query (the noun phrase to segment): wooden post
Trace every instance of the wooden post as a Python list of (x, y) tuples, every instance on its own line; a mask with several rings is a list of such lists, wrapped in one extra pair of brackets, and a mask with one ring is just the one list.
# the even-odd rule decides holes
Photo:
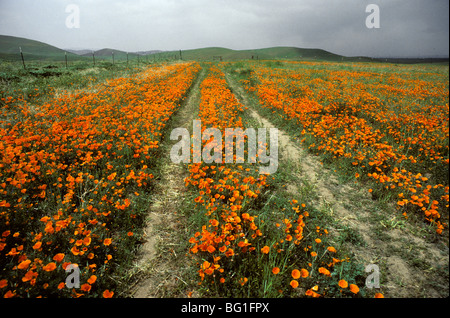
[(93, 63), (95, 67), (95, 53), (93, 50), (92, 54), (93, 58)]
[(23, 68), (26, 69), (25, 63), (24, 60), (23, 53), (21, 47), (19, 47), (20, 52), (23, 65)]
[(179, 51), (180, 55), (180, 60), (182, 60), (182, 51), (181, 50)]
[(114, 52), (112, 52), (112, 60), (114, 66)]
[(65, 52), (65, 66), (67, 69), (67, 52)]
[(128, 66), (128, 52), (126, 53), (127, 61), (127, 68)]

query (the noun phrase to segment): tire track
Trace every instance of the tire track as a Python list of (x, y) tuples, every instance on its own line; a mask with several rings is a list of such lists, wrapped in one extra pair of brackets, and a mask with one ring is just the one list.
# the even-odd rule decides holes
[[(318, 158), (310, 154), (297, 142), (292, 141), (288, 134), (278, 128), (279, 147), (282, 160), (293, 164), (294, 168), (292, 173), (298, 176), (298, 179), (303, 180), (302, 184), (291, 184), (286, 188), (293, 193), (299, 193), (305, 183), (312, 184), (314, 190), (313, 203), (337, 222), (331, 227), (327, 224), (331, 237), (342, 240), (343, 233), (352, 233), (361, 239), (343, 241), (341, 247), (353, 254), (352, 258), (364, 266), (371, 264), (379, 265), (380, 271), (381, 289), (373, 291), (382, 293), (387, 297), (433, 297), (448, 297), (448, 277), (433, 277), (431, 272), (434, 266), (418, 271), (411, 264), (419, 261), (425, 264), (433, 264), (437, 267), (448, 267), (448, 247), (442, 246), (437, 246), (426, 241), (421, 237), (413, 234), (415, 231), (412, 224), (402, 223), (402, 227), (388, 226), (383, 230), (383, 235), (388, 236), (382, 239), (379, 238), (380, 227), (378, 223), (374, 223), (374, 214), (386, 218), (386, 211), (380, 211), (367, 190), (359, 185), (340, 184), (336, 176), (330, 171), (324, 168)], [(250, 115), (267, 128), (277, 128), (270, 121), (259, 114), (252, 105), (242, 87), (236, 83), (230, 74), (226, 74), (228, 82), (239, 101), (248, 108)], [(408, 250), (418, 253), (413, 259), (408, 259)], [(393, 207), (387, 212), (391, 217), (397, 213)], [(283, 169), (281, 161), (279, 169)]]
[[(168, 158), (162, 158), (161, 176), (155, 185), (155, 193), (152, 204), (149, 206), (147, 225), (144, 231), (145, 235), (145, 241), (139, 253), (134, 275), (140, 278), (133, 287), (131, 293), (134, 298), (157, 298), (173, 296), (171, 291), (182, 278), (174, 274), (180, 271), (180, 265), (187, 263), (183, 261), (184, 254), (176, 253), (176, 246), (181, 244), (173, 239), (181, 237), (177, 232), (183, 229), (183, 219), (177, 212), (182, 201), (186, 190), (184, 186), (184, 179), (187, 175), (182, 165), (171, 162), (169, 157), (170, 147), (174, 142), (169, 140), (170, 133), (168, 133), (161, 144), (162, 153), (166, 154)], [(171, 127), (181, 127), (188, 128), (197, 115), (200, 96), (199, 86), (205, 76), (206, 71), (201, 69), (184, 102), (171, 121)]]

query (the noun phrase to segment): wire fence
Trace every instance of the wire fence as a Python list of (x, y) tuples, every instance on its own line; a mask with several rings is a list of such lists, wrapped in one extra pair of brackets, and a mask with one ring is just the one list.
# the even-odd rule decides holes
[(80, 55), (66, 51), (60, 54), (50, 54), (46, 56), (23, 50), (22, 47), (18, 47), (18, 54), (4, 54), (0, 55), (0, 62), (3, 62), (20, 65), (24, 69), (32, 69), (36, 67), (43, 67), (46, 63), (59, 68), (63, 67), (68, 68), (71, 66), (83, 63), (89, 63), (93, 66), (105, 66), (105, 64), (135, 66), (141, 64), (146, 64), (154, 62), (173, 61), (182, 60), (182, 51), (176, 52), (162, 52), (146, 54), (112, 51), (106, 53), (104, 49), (99, 53), (94, 51), (91, 53)]

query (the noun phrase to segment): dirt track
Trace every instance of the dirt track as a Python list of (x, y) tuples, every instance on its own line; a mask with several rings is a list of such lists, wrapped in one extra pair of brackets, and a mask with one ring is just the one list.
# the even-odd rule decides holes
[[(449, 297), (448, 281), (433, 275), (433, 267), (422, 266), (423, 271), (417, 271), (417, 267), (409, 263), (433, 264), (434, 267), (445, 267), (448, 263), (448, 248), (428, 243), (419, 235), (414, 234), (414, 225), (402, 222), (400, 217), (395, 217), (397, 213), (394, 207), (390, 206), (388, 211), (380, 211), (367, 188), (357, 184), (340, 184), (336, 175), (324, 167), (317, 157), (307, 152), (298, 141), (293, 141), (286, 133), (279, 129), (278, 137), (282, 160), (289, 162), (295, 167), (292, 173), (297, 175), (301, 183), (288, 185), (288, 190), (297, 194), (305, 184), (313, 185), (315, 202), (319, 209), (324, 211), (339, 222), (333, 227), (329, 228), (331, 236), (339, 237), (344, 228), (348, 228), (360, 238), (354, 245), (351, 241), (344, 242), (343, 248), (352, 252), (356, 261), (366, 266), (374, 264), (380, 268), (380, 280), (385, 297), (400, 298), (429, 297)], [(270, 128), (275, 127), (267, 118), (263, 117), (255, 110), (243, 89), (233, 81), (232, 77), (228, 75), (227, 80), (240, 102), (249, 108), (250, 113), (263, 127)], [(380, 218), (392, 220), (390, 222), (376, 222), (376, 214), (383, 214)], [(379, 233), (380, 223), (384, 226), (383, 233), (384, 237), (380, 240)], [(283, 161), (278, 168), (283, 170)], [(415, 255), (411, 258), (407, 256), (411, 253)]]
[[(448, 297), (448, 282), (434, 272), (435, 268), (445, 268), (448, 263), (448, 248), (442, 245), (428, 242), (414, 229), (414, 225), (403, 221), (393, 206), (380, 210), (379, 206), (368, 191), (362, 184), (341, 183), (334, 172), (324, 167), (318, 158), (303, 149), (301, 143), (279, 129), (280, 170), (288, 162), (299, 183), (287, 185), (287, 190), (294, 194), (299, 193), (303, 187), (310, 187), (311, 197), (317, 208), (336, 221), (332, 224), (326, 224), (332, 238), (340, 242), (340, 249), (350, 252), (352, 260), (364, 266), (375, 264), (380, 270), (381, 291), (386, 297), (395, 298), (434, 297)], [(172, 274), (175, 268), (180, 272), (180, 255), (163, 255), (161, 251), (169, 248), (171, 243), (164, 239), (182, 228), (175, 216), (184, 191), (184, 178), (182, 166), (166, 160), (161, 169), (162, 175), (156, 186), (156, 195), (149, 210), (148, 225), (145, 231), (147, 237), (136, 265), (138, 276), (142, 278), (133, 289), (132, 296), (138, 298), (167, 297), (166, 291), (183, 278)], [(173, 127), (188, 127), (195, 118), (200, 97), (199, 86), (206, 73), (202, 70), (191, 90), (183, 106), (173, 120)], [(231, 75), (227, 74), (227, 80), (237, 99), (248, 108), (250, 115), (260, 123), (260, 127), (275, 127), (273, 123), (258, 112), (245, 92), (233, 79)], [(159, 248), (159, 244), (164, 244), (164, 249)], [(344, 238), (350, 234), (352, 238)]]

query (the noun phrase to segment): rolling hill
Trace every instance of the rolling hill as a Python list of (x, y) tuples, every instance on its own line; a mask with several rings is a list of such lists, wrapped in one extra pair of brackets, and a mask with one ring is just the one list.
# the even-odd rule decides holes
[[(186, 50), (182, 50), (182, 58), (185, 60), (208, 60), (215, 59), (230, 60), (253, 59), (292, 59), (296, 60), (303, 59), (311, 59), (336, 61), (341, 60), (346, 58), (340, 55), (334, 54), (324, 50), (318, 49), (309, 49), (293, 47), (275, 47), (259, 49), (239, 50), (234, 50), (226, 48), (214, 47), (205, 48)], [(172, 51), (155, 54), (157, 57), (161, 57), (175, 55), (179, 55), (179, 51)]]
[[(377, 61), (377, 59), (365, 57), (346, 57), (320, 49), (289, 47), (274, 47), (258, 49), (236, 50), (219, 47), (207, 47), (197, 49), (181, 50), (181, 56), (183, 60), (218, 60), (229, 61), (247, 59), (271, 60), (275, 59), (298, 60), (352, 61)], [(9, 60), (21, 60), (19, 48), (21, 46), (25, 60), (60, 61), (64, 61), (65, 51), (69, 60), (88, 60), (92, 59), (92, 51), (88, 50), (64, 50), (38, 41), (12, 36), (0, 35), (0, 59)], [(131, 60), (140, 57), (147, 60), (171, 60), (180, 58), (180, 50), (166, 51), (150, 50), (152, 51), (129, 52), (128, 57)], [(95, 51), (95, 58), (101, 60), (112, 61), (112, 52), (114, 52), (114, 61), (127, 60), (127, 52), (110, 48)]]
[[(215, 60), (268, 59), (307, 59), (330, 60), (336, 61), (347, 58), (319, 49), (308, 49), (292, 47), (276, 47), (259, 49), (237, 50), (219, 47), (207, 47), (198, 49), (182, 50), (181, 55), (183, 60)], [(25, 60), (37, 60), (60, 61), (64, 61), (64, 53), (67, 51), (67, 56), (72, 60), (76, 60), (91, 59), (92, 53), (88, 50), (77, 52), (69, 50), (65, 50), (38, 41), (12, 36), (0, 35), (0, 59), (11, 60), (21, 60), (19, 48), (21, 46)], [(130, 52), (128, 55), (129, 59), (135, 59), (139, 56), (148, 56), (148, 59), (178, 59), (180, 56), (180, 51), (154, 51)], [(95, 59), (108, 60), (112, 60), (112, 53), (113, 51), (115, 60), (126, 60), (128, 54), (124, 51), (108, 48), (95, 51)]]
[[(127, 56), (127, 52), (114, 49), (107, 48), (103, 48), (105, 49), (98, 50), (94, 52), (96, 58), (99, 59), (108, 59), (112, 60), (112, 53), (114, 53), (114, 60), (126, 60)], [(129, 54), (128, 52), (128, 58), (131, 59), (137, 58), (138, 54), (139, 56), (140, 54), (130, 52)], [(81, 55), (87, 57), (92, 57), (92, 52), (87, 53)]]
[[(283, 46), (257, 49), (237, 50), (219, 47), (209, 47), (185, 50), (181, 50), (181, 58), (184, 60), (192, 60), (205, 61), (218, 60), (229, 61), (247, 59), (274, 60), (311, 60), (334, 61), (361, 62), (417, 63), (448, 63), (449, 58), (373, 58), (361, 56), (348, 57), (332, 53), (322, 49), (312, 48), (287, 47)], [(13, 36), (0, 35), (0, 60), (20, 61), (21, 58), (19, 48), (21, 47), (26, 61), (30, 60), (37, 61), (64, 61), (66, 52), (69, 60), (92, 60), (92, 50), (64, 50), (42, 42)], [(171, 60), (180, 58), (180, 50), (168, 51), (150, 50), (135, 52), (128, 52), (128, 58), (131, 60), (140, 57), (144, 60)], [(101, 60), (112, 62), (112, 52), (114, 52), (114, 61), (127, 60), (127, 52), (115, 49), (105, 48), (95, 52), (95, 58)]]
[[(37, 60), (60, 61), (64, 61), (66, 51), (42, 42), (13, 36), (0, 35), (0, 59), (11, 60), (19, 60), (21, 59), (19, 47), (23, 48), (22, 49), (25, 60)], [(81, 60), (85, 58), (67, 51), (67, 57), (72, 60)]]

